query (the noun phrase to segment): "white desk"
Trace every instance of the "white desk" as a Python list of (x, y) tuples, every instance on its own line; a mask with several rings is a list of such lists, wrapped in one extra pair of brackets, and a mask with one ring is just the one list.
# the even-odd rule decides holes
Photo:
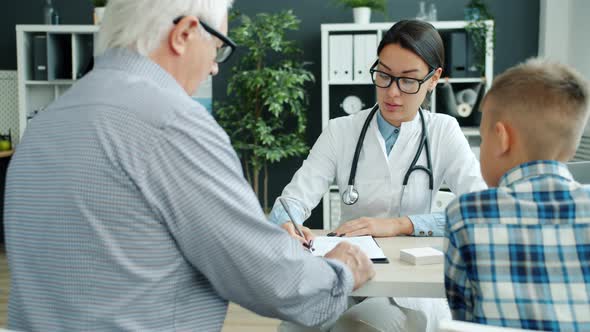
[[(377, 238), (376, 240), (383, 250), (389, 260), (389, 264), (374, 264), (376, 272), (376, 276), (370, 281), (352, 294), (353, 296), (376, 297), (412, 297), (445, 298), (444, 275), (444, 264), (424, 265), (414, 265), (401, 261), (399, 257), (400, 250), (403, 249), (432, 246), (442, 249), (443, 237), (394, 237), (392, 238)], [(327, 231), (314, 230), (314, 234), (319, 235), (325, 235)]]

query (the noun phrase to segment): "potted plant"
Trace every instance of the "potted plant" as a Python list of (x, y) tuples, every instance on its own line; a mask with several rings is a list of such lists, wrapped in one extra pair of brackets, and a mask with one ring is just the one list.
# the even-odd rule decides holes
[(492, 30), (492, 42), (489, 49), (486, 47), (487, 43), (488, 25), (487, 27), (485, 20), (494, 20), (484, 0), (470, 0), (465, 9), (465, 18), (468, 22), (465, 28), (473, 43), (477, 70), (483, 75), (485, 68), (485, 58), (488, 53), (493, 51), (495, 42), (495, 30)]
[(386, 9), (386, 0), (335, 0), (340, 4), (353, 9), (353, 14), (354, 22), (358, 24), (366, 24), (370, 23), (371, 9), (373, 9), (380, 12), (385, 13)]
[(95, 25), (99, 25), (101, 23), (104, 13), (105, 8), (107, 4), (107, 0), (93, 0), (94, 8), (94, 23)]
[[(232, 76), (229, 78), (227, 92), (230, 102), (215, 105), (214, 113), (219, 123), (227, 132), (242, 162), (245, 175), (263, 205), (265, 211), (269, 211), (268, 196), (269, 164), (275, 163), (287, 158), (306, 154), (308, 150), (304, 137), (306, 127), (308, 98), (305, 87), (307, 83), (314, 81), (314, 75), (304, 68), (305, 64), (296, 58), (301, 52), (294, 42), (286, 38), (286, 32), (299, 29), (300, 20), (290, 10), (274, 14), (260, 13), (253, 18), (243, 15), (231, 15), (241, 17), (241, 25), (231, 30), (231, 37), (240, 47), (242, 55), (232, 69)], [(263, 173), (262, 200), (260, 193), (260, 173)]]

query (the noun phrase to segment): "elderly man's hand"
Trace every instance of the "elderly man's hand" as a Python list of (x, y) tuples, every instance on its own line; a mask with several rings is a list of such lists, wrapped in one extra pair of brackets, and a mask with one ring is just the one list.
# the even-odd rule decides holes
[(339, 260), (348, 266), (352, 271), (354, 278), (354, 291), (360, 287), (375, 276), (375, 270), (372, 262), (365, 253), (361, 251), (359, 247), (348, 242), (340, 242), (334, 249), (327, 253), (324, 257), (327, 258)]
[(304, 245), (308, 244), (308, 243), (316, 237), (314, 235), (309, 228), (303, 226), (299, 226), (304, 235), (306, 239), (305, 239), (298, 235), (296, 230), (292, 223), (290, 221), (281, 225), (282, 228), (287, 231), (287, 233), (293, 237), (294, 238), (298, 240)]

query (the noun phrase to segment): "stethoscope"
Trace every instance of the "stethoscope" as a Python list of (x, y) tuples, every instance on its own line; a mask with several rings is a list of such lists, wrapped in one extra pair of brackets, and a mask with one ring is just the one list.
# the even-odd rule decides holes
[[(411, 174), (415, 171), (422, 171), (426, 173), (429, 179), (430, 201), (430, 207), (432, 203), (433, 179), (431, 160), (427, 130), (422, 108), (419, 108), (419, 114), (421, 121), (421, 125), (422, 129), (420, 141), (415, 155), (410, 166), (406, 172), (402, 184), (402, 189), (399, 201), (399, 212), (401, 217), (402, 199)], [(345, 205), (354, 205), (359, 199), (359, 194), (354, 185), (358, 161), (367, 130), (375, 114), (380, 109), (377, 103), (369, 114), (362, 128), (356, 147), (353, 159), (347, 188), (342, 195), (342, 200)], [(427, 166), (416, 165), (424, 148), (426, 151)]]

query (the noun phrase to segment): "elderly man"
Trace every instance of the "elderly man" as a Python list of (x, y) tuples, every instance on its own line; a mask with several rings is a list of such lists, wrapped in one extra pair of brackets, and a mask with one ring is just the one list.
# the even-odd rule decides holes
[(217, 74), (219, 63), (227, 59), (235, 46), (227, 37), (227, 12), (232, 0), (110, 0), (98, 39), (99, 56), (92, 71), (31, 122), (13, 158), (7, 177), (5, 221), (11, 278), (8, 325), (11, 329), (32, 331), (123, 330), (150, 331), (217, 331), (222, 328), (229, 299), (260, 314), (311, 326), (330, 322), (346, 309), (348, 295), (375, 274), (370, 260), (355, 247), (342, 244), (324, 258), (313, 257), (284, 231), (267, 222), (257, 200), (242, 175), (240, 164), (227, 136), (205, 109), (189, 97), (209, 74)]

